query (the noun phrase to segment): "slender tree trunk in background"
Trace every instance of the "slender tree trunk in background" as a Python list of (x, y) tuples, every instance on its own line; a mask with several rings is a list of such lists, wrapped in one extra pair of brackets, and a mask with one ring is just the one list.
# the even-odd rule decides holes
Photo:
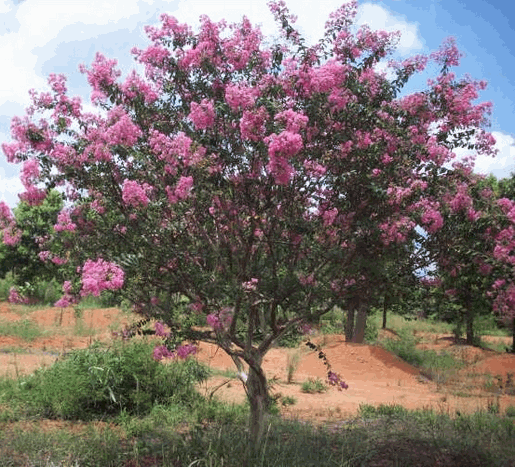
[(362, 343), (364, 342), (366, 322), (368, 309), (367, 304), (363, 302), (360, 302), (358, 309), (357, 317), (356, 318), (355, 331), (353, 335), (352, 342), (357, 343)]
[(383, 306), (383, 316), (382, 329), (386, 329), (387, 323), (387, 310), (389, 303), (389, 298), (388, 293), (385, 293), (384, 295)]
[(353, 299), (348, 303), (347, 308), (345, 326), (345, 334), (346, 342), (351, 342), (353, 338), (354, 333), (355, 311), (356, 305), (356, 301)]
[(261, 367), (261, 363), (259, 360), (258, 370), (249, 367), (249, 375), (246, 383), (250, 407), (249, 426), (249, 443), (247, 451), (247, 456), (254, 457), (259, 454), (263, 444), (263, 437), (268, 418), (269, 398), (266, 377)]
[(513, 317), (512, 326), (512, 348), (511, 352), (514, 353), (515, 353), (515, 316)]
[(466, 336), (466, 345), (474, 345), (474, 331), (473, 327), (474, 315), (473, 306), (472, 302), (470, 298), (470, 292), (467, 292), (467, 296), (465, 304), (466, 309), (465, 314)]
[(467, 311), (466, 320), (466, 344), (469, 345), (473, 345), (474, 343), (474, 335), (473, 324), (474, 318), (473, 313), (470, 309)]

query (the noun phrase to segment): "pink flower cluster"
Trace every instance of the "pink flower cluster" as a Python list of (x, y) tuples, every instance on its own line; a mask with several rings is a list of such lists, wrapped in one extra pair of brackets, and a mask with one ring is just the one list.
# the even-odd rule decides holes
[(215, 314), (209, 314), (206, 318), (207, 323), (211, 327), (216, 331), (228, 330), (232, 322), (233, 317), (232, 312), (230, 308), (223, 308), (219, 313)]
[(11, 287), (9, 291), (8, 302), (12, 304), (27, 304), (31, 301), (28, 298), (20, 294), (15, 287)]
[(215, 121), (216, 114), (214, 109), (213, 102), (207, 99), (203, 99), (200, 104), (192, 102), (190, 106), (190, 113), (188, 116), (196, 128), (201, 130), (209, 128), (213, 126)]
[(70, 281), (64, 281), (62, 289), (63, 289), (64, 295), (53, 305), (56, 307), (66, 308), (77, 303), (78, 299), (73, 295), (72, 290), (72, 285)]
[(348, 384), (342, 380), (340, 376), (334, 372), (332, 371), (328, 371), (328, 380), (329, 384), (333, 386), (337, 386), (338, 390), (347, 389), (348, 389)]
[(140, 206), (146, 207), (149, 203), (149, 199), (147, 195), (151, 190), (151, 186), (145, 183), (141, 184), (136, 181), (125, 179), (122, 188), (122, 199), (125, 204), (129, 206), (139, 207)]
[(166, 332), (165, 327), (163, 323), (158, 321), (158, 322), (155, 323), (155, 335), (167, 338), (170, 336), (170, 332)]
[(82, 269), (82, 286), (81, 295), (84, 296), (91, 294), (98, 297), (103, 290), (114, 290), (122, 288), (124, 281), (124, 273), (122, 269), (114, 263), (105, 261), (100, 257), (97, 261), (87, 260)]
[(54, 226), (54, 230), (58, 232), (67, 231), (74, 232), (78, 226), (72, 222), (69, 210), (63, 210), (58, 214), (57, 218), (57, 222)]
[(227, 85), (225, 92), (225, 97), (226, 101), (231, 109), (235, 112), (250, 109), (254, 104), (259, 91), (255, 88), (247, 86), (243, 84), (239, 84), (237, 85)]
[(88, 81), (93, 89), (91, 100), (94, 103), (105, 98), (104, 89), (114, 84), (117, 78), (121, 75), (121, 71), (114, 69), (117, 64), (117, 60), (108, 60), (104, 55), (99, 52), (97, 52), (93, 63), (90, 70), (87, 70), (84, 64), (79, 67), (80, 73), (86, 73)]
[(257, 142), (261, 140), (265, 134), (265, 123), (268, 113), (264, 107), (260, 107), (256, 110), (245, 110), (239, 124), (242, 139)]
[(381, 237), (385, 245), (388, 245), (392, 243), (400, 243), (405, 242), (407, 238), (409, 233), (415, 228), (416, 224), (412, 220), (402, 215), (399, 219), (394, 220), (390, 222), (382, 223), (379, 226), (383, 232)]
[(193, 176), (181, 176), (178, 181), (175, 188), (173, 189), (170, 187), (166, 187), (167, 196), (170, 203), (177, 203), (178, 201), (186, 199), (190, 195), (193, 185)]
[(158, 361), (167, 358), (176, 358), (185, 359), (191, 355), (196, 354), (197, 350), (196, 346), (192, 344), (186, 344), (178, 347), (175, 351), (171, 351), (164, 345), (160, 345), (155, 347), (153, 353), (153, 358)]
[(268, 146), (269, 162), (266, 167), (269, 172), (274, 178), (275, 182), (280, 185), (287, 185), (295, 172), (287, 160), (302, 150), (303, 146), (302, 138), (299, 134), (285, 130), (278, 135), (273, 134), (265, 138), (265, 142)]

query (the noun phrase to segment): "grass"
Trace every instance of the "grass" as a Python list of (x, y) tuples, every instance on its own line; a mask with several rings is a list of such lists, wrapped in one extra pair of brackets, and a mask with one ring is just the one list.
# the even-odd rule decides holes
[(4, 322), (0, 322), (0, 335), (7, 336), (13, 336), (24, 340), (29, 342), (33, 341), (37, 338), (44, 336), (46, 333), (37, 324), (32, 321), (27, 319), (24, 319), (19, 321), (6, 323)]
[(252, 460), (244, 457), (247, 435), (246, 427), (247, 409), (246, 405), (228, 405), (215, 401), (199, 401), (187, 410), (173, 405), (158, 405), (145, 417), (122, 415), (108, 424), (88, 423), (71, 423), (65, 428), (45, 429), (33, 423), (30, 427), (18, 423), (0, 424), (0, 465), (5, 466), (205, 466), (473, 466), (511, 466), (515, 463), (514, 429), (513, 418), (485, 412), (453, 418), (430, 411), (409, 411), (398, 405), (361, 406), (358, 417), (341, 426), (317, 427), (305, 422), (272, 417), (266, 429), (264, 448)]

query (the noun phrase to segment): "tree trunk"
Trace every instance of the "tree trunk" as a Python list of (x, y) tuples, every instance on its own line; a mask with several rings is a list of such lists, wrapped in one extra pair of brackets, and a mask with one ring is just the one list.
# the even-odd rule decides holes
[(469, 345), (473, 345), (474, 343), (474, 334), (473, 323), (474, 319), (473, 312), (469, 308), (466, 313), (466, 344)]
[(356, 320), (355, 330), (353, 335), (352, 342), (357, 343), (364, 343), (365, 332), (367, 313), (367, 308), (366, 303), (361, 302), (359, 305)]
[(386, 329), (387, 325), (387, 317), (388, 299), (388, 294), (386, 293), (384, 294), (383, 307), (383, 316), (382, 329)]
[(351, 342), (353, 338), (354, 332), (355, 313), (356, 303), (354, 300), (350, 300), (347, 306), (347, 315), (345, 325), (345, 334), (346, 342)]
[(515, 316), (513, 317), (512, 326), (512, 348), (511, 352), (514, 353), (515, 353)]
[(249, 427), (249, 443), (247, 452), (247, 456), (254, 457), (259, 454), (264, 442), (263, 437), (268, 417), (268, 412), (270, 400), (269, 399), (266, 377), (261, 367), (261, 360), (253, 367), (249, 367), (249, 375), (246, 383), (247, 389), (247, 394), (250, 406)]

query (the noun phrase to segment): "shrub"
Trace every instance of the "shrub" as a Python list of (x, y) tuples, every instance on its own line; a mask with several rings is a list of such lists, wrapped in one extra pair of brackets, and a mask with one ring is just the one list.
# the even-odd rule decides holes
[(82, 350), (76, 350), (59, 360), (51, 368), (39, 370), (34, 374), (20, 381), (16, 392), (10, 395), (10, 399), (19, 402), (31, 414), (38, 414), (45, 417), (71, 419), (89, 419), (118, 414), (122, 411), (138, 415), (147, 414), (154, 404), (163, 403), (191, 404), (200, 395), (195, 391), (194, 384), (207, 379), (208, 369), (194, 360), (189, 360), (164, 364), (155, 361), (152, 357), (153, 343), (135, 340), (129, 343), (118, 343), (110, 349), (103, 349), (98, 345)]
[(326, 392), (328, 388), (319, 378), (315, 379), (311, 378), (302, 383), (301, 389), (303, 393), (308, 393), (312, 394), (317, 393), (321, 393)]

